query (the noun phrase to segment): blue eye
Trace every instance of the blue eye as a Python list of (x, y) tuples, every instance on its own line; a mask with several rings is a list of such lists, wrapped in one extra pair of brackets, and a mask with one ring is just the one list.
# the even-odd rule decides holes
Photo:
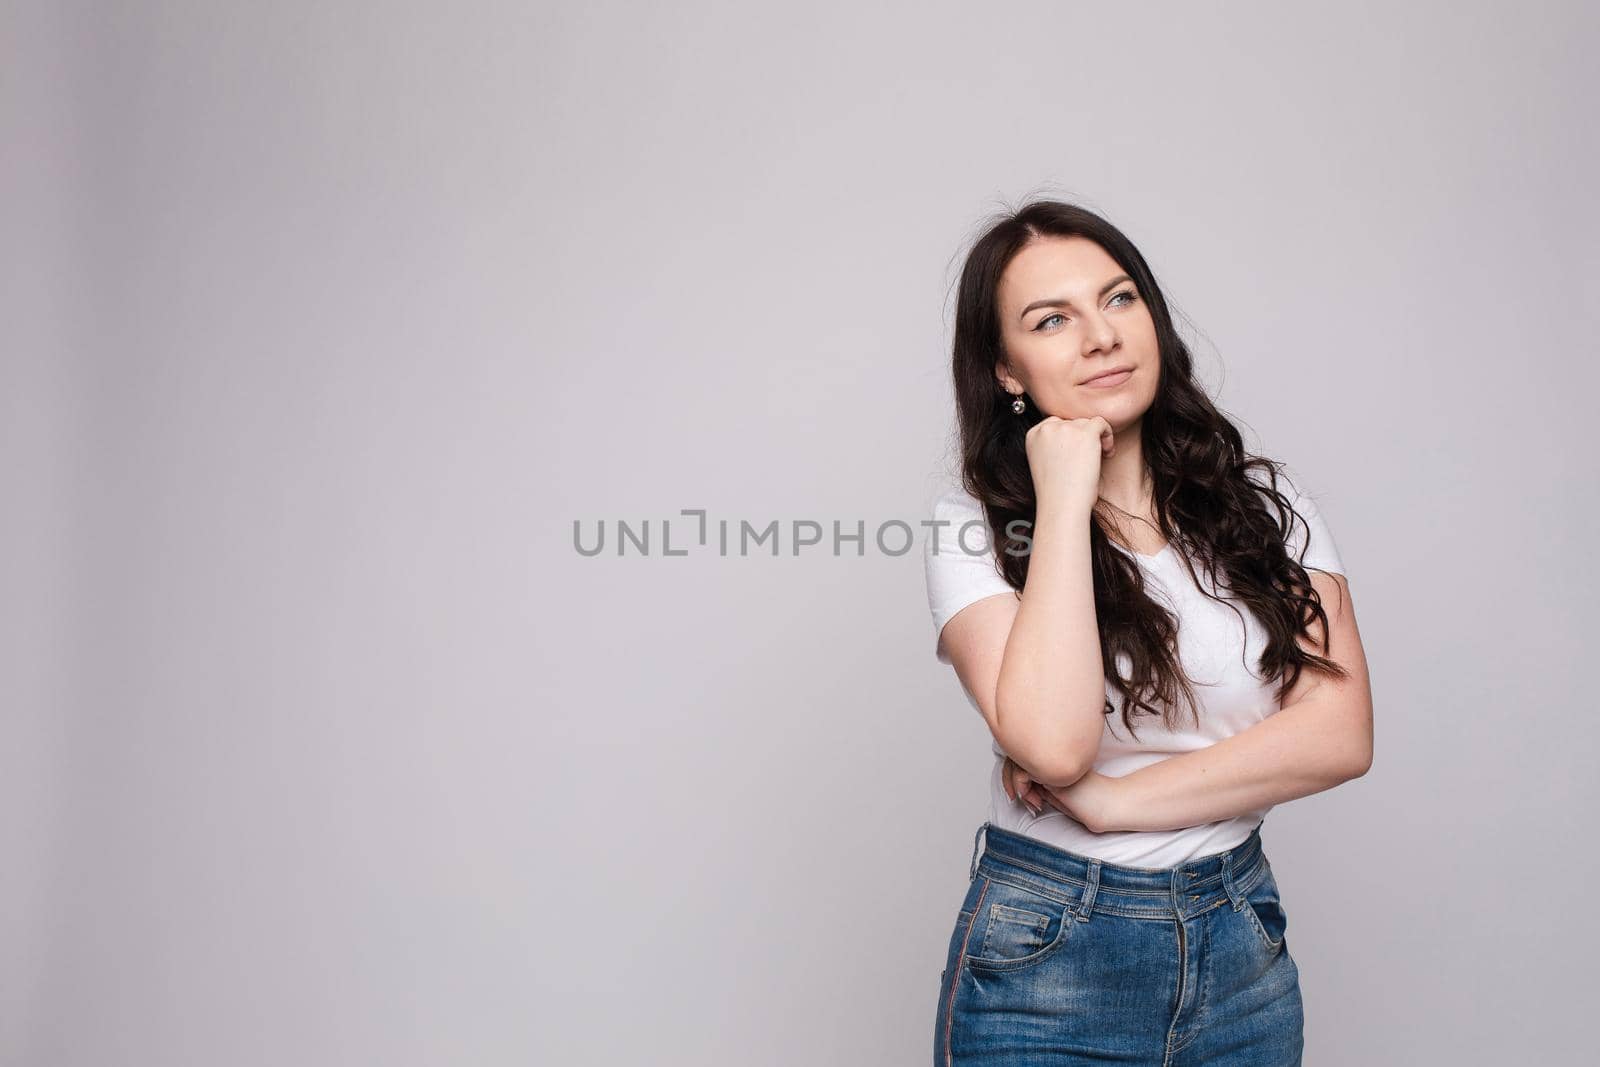
[[(1111, 298), (1113, 306), (1124, 307), (1137, 301), (1137, 291), (1124, 289), (1117, 292)], [(1060, 313), (1052, 313), (1039, 321), (1033, 329), (1035, 333), (1043, 331), (1052, 320), (1065, 318)], [(1121, 297), (1128, 298), (1120, 303), (1114, 303)]]

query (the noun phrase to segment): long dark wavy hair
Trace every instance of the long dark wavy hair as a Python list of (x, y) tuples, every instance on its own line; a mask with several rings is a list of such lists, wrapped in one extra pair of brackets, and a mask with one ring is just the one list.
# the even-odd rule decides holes
[[(1026, 579), (1036, 498), (1025, 446), (1025, 433), (1045, 415), (1030, 405), (1026, 414), (1016, 415), (995, 371), (1005, 358), (998, 307), (999, 281), (1008, 263), (1028, 244), (1043, 237), (1086, 237), (1101, 246), (1133, 280), (1154, 322), (1160, 352), (1157, 392), (1141, 423), (1142, 450), (1152, 478), (1157, 523), (1204, 594), (1237, 610), (1239, 603), (1253, 613), (1267, 635), (1257, 675), (1280, 680), (1279, 703), (1307, 668), (1341, 679), (1348, 673), (1334, 660), (1304, 650), (1295, 639), (1319, 621), (1326, 653), (1328, 619), (1306, 568), (1289, 554), (1285, 541), (1297, 516), (1288, 495), (1278, 488), (1281, 463), (1245, 452), (1240, 432), (1209, 399), (1194, 378), (1192, 355), (1174, 328), (1165, 298), (1142, 254), (1118, 228), (1091, 210), (1053, 200), (1035, 200), (999, 218), (974, 242), (961, 272), (954, 325), (953, 368), (964, 488), (982, 504), (1003, 577), (1020, 592)], [(1176, 729), (1179, 694), (1198, 720), (1198, 707), (1176, 651), (1177, 619), (1146, 592), (1144, 576), (1136, 561), (1112, 544), (1098, 508), (1090, 520), (1094, 599), (1106, 677), (1124, 698), (1122, 719), (1131, 734), (1138, 714), (1159, 715), (1168, 729)], [(1226, 596), (1217, 596), (1195, 574), (1197, 561), (1224, 584)], [(1126, 678), (1118, 668), (1119, 657), (1131, 664)], [(1104, 713), (1115, 711), (1108, 697)]]

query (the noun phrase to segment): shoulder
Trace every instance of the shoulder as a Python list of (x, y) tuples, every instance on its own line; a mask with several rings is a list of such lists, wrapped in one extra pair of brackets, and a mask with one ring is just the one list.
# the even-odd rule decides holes
[(1272, 465), (1257, 464), (1247, 468), (1246, 477), (1255, 484), (1264, 493), (1274, 486), (1282, 493), (1292, 500), (1299, 495), (1297, 480), (1288, 466), (1280, 461), (1268, 461)]
[(935, 561), (950, 555), (965, 557), (960, 562), (970, 564), (976, 559), (994, 566), (999, 562), (992, 545), (986, 513), (981, 502), (959, 485), (946, 485), (936, 492), (925, 510), (930, 517), (924, 521), (923, 549), (925, 557), (933, 567)]
[(971, 518), (983, 519), (984, 515), (981, 503), (960, 485), (948, 484), (941, 487), (934, 496), (928, 510), (935, 520), (965, 521)]
[(1292, 556), (1306, 567), (1344, 574), (1345, 567), (1336, 542), (1314, 494), (1308, 491), (1299, 475), (1291, 468), (1280, 462), (1274, 462), (1270, 472), (1264, 467), (1252, 467), (1246, 476), (1257, 483), (1267, 501), (1271, 515), (1278, 516), (1277, 502), (1269, 495), (1269, 489), (1275, 484), (1276, 490), (1287, 500), (1290, 510), (1285, 542)]
[(986, 516), (980, 502), (959, 486), (950, 486), (936, 493), (927, 506), (931, 519), (926, 521), (923, 543), (928, 603), (937, 632), (945, 623), (965, 606), (991, 595), (1016, 592), (1003, 575), (989, 533)]

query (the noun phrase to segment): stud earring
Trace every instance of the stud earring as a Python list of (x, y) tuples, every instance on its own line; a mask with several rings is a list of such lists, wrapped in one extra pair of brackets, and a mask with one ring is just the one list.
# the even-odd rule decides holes
[(1013, 411), (1017, 414), (1022, 414), (1026, 407), (1025, 403), (1021, 395), (1017, 395), (1011, 405)]

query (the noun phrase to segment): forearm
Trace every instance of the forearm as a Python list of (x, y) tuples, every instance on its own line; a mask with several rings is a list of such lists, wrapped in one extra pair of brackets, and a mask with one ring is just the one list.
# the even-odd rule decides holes
[(1305, 697), (1241, 732), (1205, 748), (1166, 759), (1122, 777), (1117, 785), (1117, 800), (1102, 830), (1171, 830), (1224, 820), (1324, 791), (1363, 774), (1369, 758), (1350, 724), (1358, 718), (1333, 702), (1356, 698), (1329, 688)]
[(996, 734), (1002, 748), (1042, 784), (1067, 786), (1092, 759), (1103, 733), (1104, 674), (1094, 598), (1089, 515), (1047, 499), (1040, 501), (1032, 534), (1028, 575), (1005, 648), (996, 688)]

